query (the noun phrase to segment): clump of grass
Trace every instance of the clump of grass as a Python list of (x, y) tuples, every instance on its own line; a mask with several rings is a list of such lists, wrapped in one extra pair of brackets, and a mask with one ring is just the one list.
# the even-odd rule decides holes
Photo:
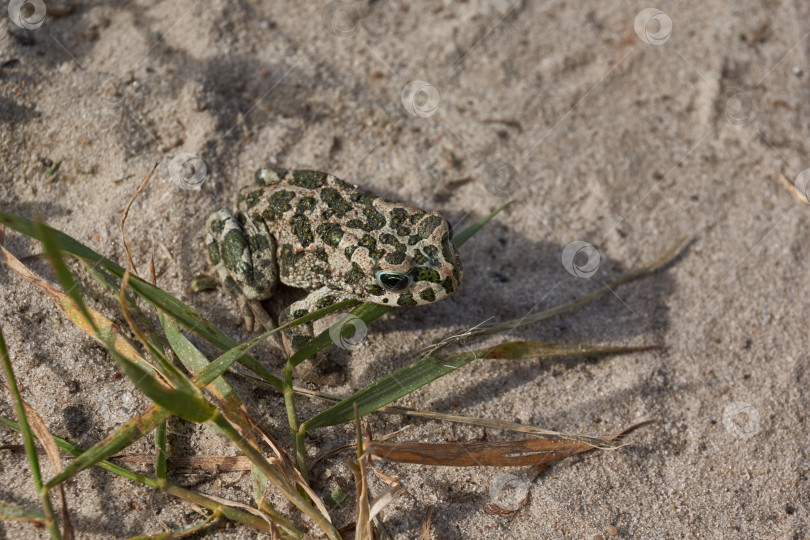
[[(0, 331), (0, 353), (19, 422), (0, 418), (0, 423), (22, 433), (42, 509), (0, 505), (0, 518), (29, 520), (44, 525), (53, 539), (72, 536), (64, 495), (61, 531), (49, 496), (82, 470), (96, 466), (211, 511), (201, 522), (174, 535), (205, 531), (217, 520), (228, 519), (280, 538), (301, 539), (313, 532), (302, 529), (302, 515), (325, 537), (338, 540), (344, 534), (332, 523), (327, 506), (310, 487), (304, 435), (312, 430), (356, 422), (356, 539), (370, 539), (382, 526), (376, 514), (402, 490), (396, 478), (383, 478), (389, 487), (373, 498), (366, 483), (371, 470), (382, 477), (371, 465), (371, 458), (395, 462), (458, 466), (532, 466), (536, 472), (565, 457), (596, 448), (621, 447), (620, 433), (605, 437), (565, 434), (510, 422), (440, 414), (390, 406), (394, 401), (470, 363), (490, 359), (543, 359), (568, 356), (625, 353), (649, 348), (554, 344), (530, 341), (508, 341), (486, 349), (470, 350), (473, 340), (539, 321), (580, 306), (628, 282), (647, 275), (671, 261), (683, 246), (681, 242), (650, 263), (628, 273), (584, 297), (523, 319), (488, 325), (438, 344), (416, 361), (339, 401), (295, 387), (295, 367), (333, 343), (326, 330), (288, 359), (281, 377), (269, 372), (249, 351), (276, 332), (317, 319), (336, 310), (354, 307), (352, 314), (368, 325), (388, 311), (388, 307), (348, 301), (323, 309), (239, 344), (183, 302), (60, 231), (22, 217), (0, 212), (0, 256), (8, 269), (32, 283), (49, 296), (66, 317), (105, 347), (120, 369), (151, 402), (151, 406), (91, 448), (83, 449), (51, 435), (35, 413), (26, 409), (17, 387), (12, 364)], [(185, 489), (170, 482), (166, 447), (166, 421), (173, 416), (200, 425), (226, 438), (246, 459), (253, 474), (253, 506)], [(375, 412), (422, 416), (525, 433), (532, 438), (515, 441), (432, 445), (420, 442), (390, 443), (364, 437), (359, 418)], [(241, 399), (221, 375), (238, 362), (257, 379), (283, 394), (290, 431), (289, 448), (274, 440), (251, 415)], [(138, 352), (108, 317), (88, 306), (65, 260), (68, 255), (79, 260), (103, 286), (118, 298), (125, 320), (148, 354), (148, 359)], [(40, 279), (2, 246), (3, 224), (41, 242), (63, 290)], [(155, 434), (154, 476), (145, 476), (108, 460), (154, 430)], [(332, 404), (311, 418), (300, 420), (295, 401), (304, 397), (332, 400)], [(268, 502), (266, 495), (270, 488), (279, 491), (301, 514), (285, 516)], [(181, 328), (191, 331), (224, 352), (210, 360), (185, 337)], [(41, 476), (34, 439), (45, 447), (56, 471), (47, 482)], [(455, 237), (459, 247), (496, 216), (503, 206)], [(158, 329), (138, 306), (139, 298), (151, 305), (158, 315)], [(76, 457), (62, 469), (58, 449)], [(463, 341), (466, 350), (444, 352)], [(168, 348), (176, 355), (179, 366), (166, 355)], [(268, 459), (261, 449), (269, 450), (275, 457)], [(353, 329), (348, 325), (343, 330), (345, 338)]]

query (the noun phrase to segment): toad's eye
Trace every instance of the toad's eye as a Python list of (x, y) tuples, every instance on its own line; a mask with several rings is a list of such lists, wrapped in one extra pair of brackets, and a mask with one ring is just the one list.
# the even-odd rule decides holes
[(387, 290), (401, 291), (407, 289), (411, 284), (413, 280), (412, 277), (406, 274), (394, 272), (385, 272), (381, 271), (376, 274), (377, 281)]

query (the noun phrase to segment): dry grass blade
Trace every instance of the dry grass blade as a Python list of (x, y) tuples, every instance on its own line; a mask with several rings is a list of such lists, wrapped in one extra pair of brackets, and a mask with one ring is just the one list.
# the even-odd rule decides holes
[(279, 467), (285, 475), (290, 483), (296, 485), (305, 491), (312, 501), (325, 517), (331, 524), (331, 517), (325, 504), (321, 497), (311, 488), (295, 465), (293, 461), (277, 440), (258, 423), (251, 421), (253, 428), (257, 430), (261, 435), (266, 444), (270, 447), (276, 455)]
[[(246, 456), (194, 456), (192, 457), (167, 457), (167, 463), (172, 469), (172, 473), (179, 473), (185, 470), (189, 472), (202, 471), (216, 473), (251, 470), (251, 462)], [(123, 454), (110, 457), (120, 463), (148, 467), (155, 464), (155, 454)]]
[(779, 178), (782, 184), (794, 198), (803, 203), (809, 204), (808, 197), (807, 193), (804, 192), (796, 187), (796, 185), (787, 178), (784, 174), (780, 173)]
[(426, 510), (426, 514), (423, 523), (421, 533), (420, 540), (430, 540), (430, 531), (432, 524), (432, 518), (435, 506), (429, 505)]
[(366, 441), (365, 452), (386, 461), (435, 466), (497, 466), (501, 467), (516, 466), (533, 466), (538, 472), (549, 465), (569, 456), (594, 449), (614, 449), (624, 446), (623, 437), (643, 426), (650, 424), (652, 420), (646, 420), (632, 425), (616, 433), (603, 437), (582, 437), (570, 438), (566, 436), (510, 441), (475, 443), (446, 443), (442, 444), (410, 442), (396, 443), (389, 443), (377, 441)]
[(573, 439), (525, 439), (514, 441), (471, 443), (444, 443), (440, 444), (412, 442), (398, 443), (385, 443), (374, 441), (366, 443), (366, 452), (386, 461), (424, 465), (465, 467), (474, 466), (495, 466), (499, 467), (522, 466), (533, 466), (555, 462), (572, 455), (596, 448), (596, 446)]
[[(32, 272), (6, 249), (0, 246), (0, 258), (11, 271), (34, 285), (45, 293), (68, 319), (100, 343), (92, 326), (70, 296), (48, 283)], [(101, 330), (109, 330), (115, 350), (121, 354), (137, 362), (142, 368), (157, 371), (148, 361), (144, 359), (132, 345), (122, 336), (118, 327), (109, 319), (95, 310), (87, 308), (96, 327)]]
[(355, 404), (355, 422), (357, 442), (357, 464), (349, 463), (355, 476), (356, 492), (356, 508), (357, 516), (355, 534), (356, 540), (374, 540), (371, 512), (371, 508), (369, 500), (367, 479), (366, 464), (368, 457), (363, 450), (363, 438), (359, 412)]
[[(63, 470), (60, 452), (53, 436), (39, 413), (24, 400), (21, 400), (26, 412), (26, 416), (30, 425), (40, 442), (54, 470), (57, 474)], [(60, 483), (59, 487), (60, 503), (60, 512), (63, 522), (63, 539), (68, 540), (73, 539), (73, 529), (70, 519), (64, 485)]]

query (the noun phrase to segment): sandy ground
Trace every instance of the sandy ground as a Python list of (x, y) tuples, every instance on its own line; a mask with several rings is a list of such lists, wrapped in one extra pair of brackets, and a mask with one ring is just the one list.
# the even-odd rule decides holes
[[(810, 210), (779, 183), (779, 174), (803, 184), (810, 130), (810, 4), (803, 2), (553, 2), (409, 1), (356, 3), (136, 1), (106, 4), (68, 1), (48, 4), (46, 17), (23, 30), (3, 13), (0, 22), (0, 200), (1, 209), (47, 222), (122, 263), (118, 222), (124, 207), (152, 163), (161, 162), (152, 182), (133, 207), (128, 225), (134, 256), (142, 269), (154, 255), (161, 284), (239, 340), (247, 338), (231, 299), (222, 291), (191, 294), (190, 278), (209, 270), (201, 232), (209, 212), (232, 204), (257, 167), (269, 160), (288, 167), (325, 170), (382, 195), (443, 212), (460, 229), (512, 197), (518, 202), (464, 247), (465, 281), (459, 294), (435, 306), (392, 312), (372, 326), (363, 348), (334, 356), (346, 366), (347, 384), (331, 391), (342, 396), (407, 363), (422, 346), (481, 322), (519, 317), (590, 291), (686, 235), (695, 241), (674, 265), (577, 312), (513, 332), (511, 337), (578, 343), (666, 344), (661, 351), (604, 359), (583, 358), (562, 362), (483, 362), (440, 380), (402, 401), (415, 407), (592, 434), (607, 434), (646, 417), (658, 422), (631, 435), (633, 446), (564, 460), (529, 486), (524, 469), (383, 467), (401, 478), (408, 492), (384, 512), (384, 522), (396, 539), (417, 538), (428, 505), (434, 505), (433, 538), (810, 538), (808, 308)], [(0, 271), (0, 319), (26, 399), (44, 416), (54, 433), (88, 447), (146, 406), (102, 349), (64, 319), (41, 293), (4, 269)], [(81, 474), (67, 486), (79, 538), (123, 537), (178, 528), (198, 520), (189, 505), (95, 469)], [(511, 438), (513, 433), (375, 415), (370, 424), (378, 435), (411, 424), (402, 440), (449, 441)], [(23, 453), (0, 454), (0, 500), (36, 507), (37, 502)], [(288, 440), (280, 396), (245, 379), (232, 378), (245, 401), (281, 440)], [(175, 455), (233, 455), (224, 441), (179, 421), (170, 423), (170, 447)], [(248, 503), (248, 474), (176, 474), (175, 482)], [(589, 278), (576, 277), (563, 266), (562, 249), (573, 241), (589, 242), (599, 251), (598, 271)], [(317, 491), (353, 488), (345, 454), (315, 469)], [(187, 189), (168, 165), (184, 152), (199, 157), (207, 170), (199, 189)], [(352, 441), (348, 427), (312, 433), (312, 456)], [(0, 522), (0, 538), (42, 538), (46, 533), (19, 522)], [(120, 320), (113, 302), (82, 273), (91, 304)], [(509, 519), (483, 511), (490, 502), (507, 507), (528, 490), (529, 503)], [(40, 246), (9, 230), (5, 245), (20, 257), (39, 252)], [(228, 527), (217, 538), (255, 538), (248, 528)], [(414, 81), (427, 92), (403, 103), (403, 90)], [(281, 362), (269, 346), (259, 356), (275, 371)], [(0, 444), (18, 444), (20, 439), (3, 428)], [(7, 394), (3, 394), (0, 415), (13, 417)], [(333, 513), (339, 525), (353, 520), (346, 509)], [(51, 277), (45, 262), (34, 258), (31, 268)], [(131, 452), (151, 452), (152, 440), (143, 440)], [(304, 403), (305, 417), (318, 410)]]

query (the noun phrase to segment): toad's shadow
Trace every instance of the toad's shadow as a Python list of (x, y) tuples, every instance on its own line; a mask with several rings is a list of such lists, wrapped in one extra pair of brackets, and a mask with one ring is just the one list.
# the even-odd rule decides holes
[[(449, 298), (433, 305), (393, 311), (367, 328), (371, 339), (398, 339), (395, 349), (409, 351), (404, 354), (375, 359), (373, 373), (355, 373), (351, 385), (358, 389), (373, 382), (380, 372), (391, 373), (419, 357), (419, 352), (439, 340), (475, 327), (485, 322), (491, 324), (525, 317), (573, 300), (604, 286), (631, 269), (647, 262), (658, 253), (626, 263), (610, 258), (600, 249), (598, 270), (589, 278), (578, 277), (566, 270), (562, 261), (563, 245), (517, 236), (508, 226), (509, 220), (519, 218), (521, 212), (499, 216), (460, 248), (464, 265), (464, 275), (460, 290)], [(502, 340), (534, 340), (559, 343), (618, 344), (662, 343), (669, 324), (667, 298), (674, 292), (675, 284), (665, 268), (618, 288), (575, 310), (499, 334)], [(518, 370), (530, 372), (548, 369), (548, 363), (521, 364)], [(497, 382), (501, 391), (519, 383), (513, 376)], [(393, 336), (403, 329), (408, 329), (413, 337), (410, 346), (402, 336)], [(465, 396), (475, 400), (484, 399), (482, 392), (473, 389)], [(438, 328), (447, 328), (447, 332), (423, 337), (423, 333)], [(583, 238), (598, 247), (598, 236)], [(496, 336), (495, 341), (481, 342), (480, 347), (498, 342)], [(473, 349), (480, 348), (474, 343), (466, 345)], [(671, 247), (663, 244), (659, 252)], [(487, 369), (482, 363), (477, 369)]]

